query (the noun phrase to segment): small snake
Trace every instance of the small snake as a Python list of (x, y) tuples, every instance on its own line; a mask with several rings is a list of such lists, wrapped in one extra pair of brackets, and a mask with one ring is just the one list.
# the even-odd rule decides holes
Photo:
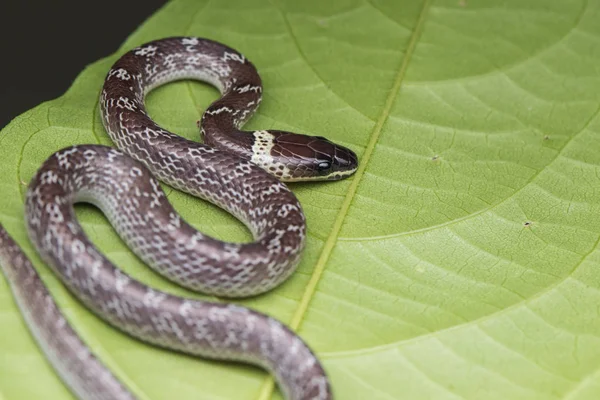
[[(98, 316), (131, 335), (155, 345), (209, 358), (249, 362), (271, 371), (288, 400), (333, 399), (330, 384), (322, 366), (308, 346), (285, 325), (265, 315), (237, 305), (207, 302), (176, 296), (150, 288), (119, 270), (94, 247), (75, 217), (75, 202), (89, 202), (100, 208), (125, 243), (154, 270), (182, 286), (208, 294), (227, 297), (241, 297), (259, 294), (276, 287), (294, 271), (304, 250), (306, 226), (303, 211), (295, 195), (280, 181), (335, 180), (350, 176), (358, 167), (355, 153), (324, 138), (271, 130), (246, 132), (239, 129), (253, 115), (261, 100), (262, 84), (256, 69), (243, 55), (221, 43), (194, 37), (174, 37), (147, 43), (123, 55), (108, 72), (99, 101), (104, 127), (120, 150), (98, 145), (73, 146), (56, 152), (45, 161), (31, 181), (26, 196), (26, 223), (29, 236), (37, 251), (69, 289)], [(0, 225), (0, 263), (27, 322), (48, 358), (74, 393), (82, 399), (130, 399), (134, 396), (90, 353), (65, 320), (25, 256)], [(198, 124), (204, 144), (190, 141), (159, 127), (148, 115), (144, 106), (145, 95), (155, 87), (178, 79), (195, 79), (214, 84), (222, 96), (207, 108)], [(204, 235), (185, 222), (170, 205), (154, 176), (171, 186), (214, 203), (240, 219), (252, 233), (255, 241), (247, 243), (226, 243)]]

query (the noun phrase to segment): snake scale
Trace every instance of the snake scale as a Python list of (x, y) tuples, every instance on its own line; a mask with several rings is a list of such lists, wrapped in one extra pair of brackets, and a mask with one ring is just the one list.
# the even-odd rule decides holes
[[(296, 400), (324, 400), (333, 398), (331, 387), (323, 367), (308, 346), (292, 331), (273, 318), (241, 306), (179, 297), (147, 287), (118, 269), (94, 247), (75, 217), (74, 203), (87, 202), (99, 207), (125, 243), (155, 271), (183, 286), (203, 293), (226, 297), (252, 296), (268, 291), (289, 277), (299, 262), (305, 243), (306, 221), (299, 201), (282, 181), (335, 180), (350, 176), (357, 168), (357, 156), (350, 150), (323, 138), (273, 130), (248, 132), (239, 129), (254, 113), (261, 102), (262, 82), (254, 66), (241, 53), (215, 41), (193, 37), (173, 37), (146, 43), (124, 54), (109, 70), (99, 99), (103, 125), (118, 149), (97, 145), (77, 145), (55, 152), (42, 165), (28, 185), (25, 208), (27, 230), (34, 247), (70, 291), (102, 319), (133, 336), (151, 344), (209, 358), (249, 362), (271, 371), (286, 398)], [(134, 396), (90, 352), (68, 324), (25, 255), (0, 226), (0, 262), (25, 319), (47, 357), (74, 394), (83, 399), (130, 399)], [(159, 127), (145, 111), (144, 98), (149, 91), (165, 83), (185, 78), (208, 82), (220, 89), (221, 97), (207, 108), (198, 124), (204, 144), (188, 140)], [(214, 203), (244, 222), (255, 238), (250, 243), (228, 243), (201, 234), (182, 219), (167, 200), (155, 177), (173, 187)]]

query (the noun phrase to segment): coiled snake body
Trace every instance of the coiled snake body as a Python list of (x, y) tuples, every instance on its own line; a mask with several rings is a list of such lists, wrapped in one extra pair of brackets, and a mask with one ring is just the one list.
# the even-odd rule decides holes
[[(169, 279), (191, 289), (220, 296), (237, 297), (260, 294), (283, 282), (294, 270), (304, 249), (305, 219), (298, 200), (281, 181), (338, 179), (351, 175), (357, 168), (357, 157), (349, 150), (322, 138), (277, 131), (242, 132), (239, 128), (251, 117), (261, 101), (262, 85), (254, 66), (237, 51), (207, 39), (182, 37), (164, 39), (142, 45), (122, 56), (108, 72), (99, 103), (105, 128), (120, 150), (98, 145), (73, 146), (51, 155), (32, 179), (26, 197), (26, 215), (29, 237), (40, 254), (71, 291), (100, 317), (135, 337), (157, 345), (205, 357), (243, 361), (262, 366), (273, 373), (287, 399), (332, 399), (332, 391), (321, 364), (303, 341), (280, 322), (244, 307), (180, 298), (148, 287), (117, 269), (89, 241), (75, 217), (73, 203), (83, 201), (98, 205), (127, 245), (152, 268)], [(84, 399), (128, 399), (133, 397), (86, 349), (64, 320), (30, 264), (4, 230), (0, 230), (0, 262), (29, 325), (50, 360), (75, 394)], [(144, 96), (153, 88), (170, 81), (191, 78), (213, 83), (223, 95), (206, 110), (199, 124), (205, 144), (190, 141), (160, 128), (145, 112)], [(249, 243), (226, 243), (201, 234), (177, 215), (152, 175), (172, 186), (215, 203), (243, 221), (256, 239)]]

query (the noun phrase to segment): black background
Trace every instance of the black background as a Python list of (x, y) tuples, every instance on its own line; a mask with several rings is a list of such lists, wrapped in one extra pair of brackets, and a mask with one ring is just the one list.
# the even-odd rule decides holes
[(105, 0), (97, 1), (75, 0), (0, 0), (0, 129), (10, 122), (13, 118), (44, 101), (58, 97), (66, 91), (78, 74), (87, 65), (116, 51), (129, 35), (148, 17), (165, 4), (165, 0)]

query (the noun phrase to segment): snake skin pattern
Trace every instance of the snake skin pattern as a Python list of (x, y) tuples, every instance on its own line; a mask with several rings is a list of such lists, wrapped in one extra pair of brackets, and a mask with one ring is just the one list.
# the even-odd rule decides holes
[[(295, 270), (305, 244), (306, 220), (296, 196), (280, 181), (335, 180), (350, 176), (358, 167), (355, 153), (326, 139), (280, 131), (240, 132), (241, 126), (252, 116), (261, 101), (262, 85), (256, 69), (244, 56), (227, 46), (205, 39), (187, 37), (163, 39), (143, 45), (122, 56), (109, 71), (101, 94), (100, 107), (105, 128), (120, 150), (98, 145), (73, 146), (57, 152), (47, 159), (30, 182), (26, 197), (27, 231), (35, 248), (62, 281), (87, 307), (112, 325), (148, 343), (203, 357), (252, 363), (272, 372), (286, 398), (293, 400), (328, 400), (334, 398), (325, 371), (309, 347), (292, 330), (264, 314), (239, 306), (178, 297), (150, 288), (119, 270), (95, 248), (79, 224), (73, 208), (76, 202), (88, 202), (99, 207), (127, 245), (154, 270), (186, 288), (224, 297), (240, 297), (260, 294), (278, 285)], [(66, 322), (30, 264), (5, 231), (0, 227), (0, 263), (31, 329), (46, 354), (72, 391), (82, 399), (129, 399), (133, 397), (89, 351)], [(215, 85), (223, 95), (206, 110), (198, 124), (205, 144), (189, 141), (154, 124), (144, 107), (145, 94), (159, 85), (178, 79), (198, 79)], [(226, 243), (202, 234), (185, 222), (170, 205), (155, 177), (176, 188), (216, 204), (244, 222), (255, 238), (251, 243)], [(37, 295), (27, 300), (26, 292), (35, 291)]]
[(0, 266), (6, 278), (9, 282), (15, 298), (23, 316), (34, 337), (59, 375), (79, 398), (94, 400), (130, 400), (135, 399), (114, 376), (90, 351), (71, 327), (48, 291), (28, 258), (0, 224)]

